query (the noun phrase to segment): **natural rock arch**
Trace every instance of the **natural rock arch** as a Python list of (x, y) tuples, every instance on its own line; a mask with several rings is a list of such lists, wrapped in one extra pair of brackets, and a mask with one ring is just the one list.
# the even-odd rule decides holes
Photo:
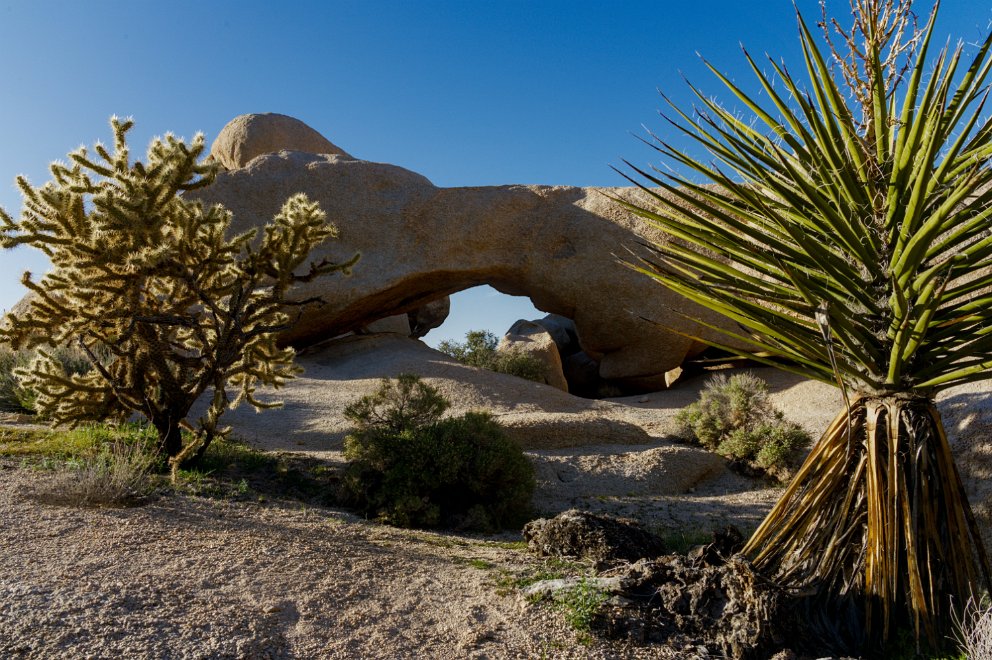
[[(445, 295), (485, 283), (506, 294), (528, 296), (537, 308), (574, 319), (582, 349), (600, 362), (600, 377), (644, 388), (663, 387), (665, 374), (702, 346), (657, 324), (702, 337), (713, 334), (683, 317), (682, 313), (724, 326), (727, 321), (669, 291), (623, 264), (617, 256), (629, 259), (650, 254), (642, 243), (666, 239), (647, 224), (622, 210), (608, 195), (627, 197), (639, 194), (638, 189), (524, 185), (440, 188), (421, 175), (398, 166), (361, 160), (341, 152), (320, 154), (286, 150), (251, 157), (253, 150), (232, 143), (274, 144), (251, 132), (264, 132), (267, 124), (274, 123), (288, 147), (321, 148), (312, 128), (282, 115), (254, 115), (235, 119), (219, 135), (211, 154), (227, 168), (212, 185), (194, 193), (206, 203), (221, 203), (234, 213), (234, 229), (241, 231), (272, 217), (287, 197), (301, 191), (318, 202), (340, 229), (340, 238), (316, 249), (314, 257), (341, 260), (360, 250), (362, 258), (349, 279), (334, 278), (298, 287), (299, 298), (322, 295), (327, 304), (307, 309), (298, 325), (284, 334), (283, 341), (301, 347), (360, 327), (385, 316), (407, 312)], [(294, 121), (301, 128), (299, 140), (286, 127)]]

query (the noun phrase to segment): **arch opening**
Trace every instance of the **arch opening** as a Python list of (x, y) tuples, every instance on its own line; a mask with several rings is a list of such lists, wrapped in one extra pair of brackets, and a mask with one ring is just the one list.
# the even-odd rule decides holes
[[(585, 353), (580, 347), (573, 319), (545, 312), (537, 308), (529, 297), (506, 294), (488, 285), (479, 285), (450, 295), (450, 311), (444, 322), (438, 327), (430, 331), (420, 339), (436, 350), (443, 342), (462, 344), (466, 341), (468, 332), (486, 331), (515, 347), (528, 346), (540, 346), (534, 354), (544, 361), (550, 373), (546, 383), (584, 398), (600, 398), (623, 395), (628, 393), (616, 384), (603, 380), (599, 374), (599, 362)], [(535, 334), (546, 336), (535, 344), (529, 343)], [(549, 348), (555, 355), (547, 355)]]
[(501, 338), (515, 322), (522, 319), (531, 320), (540, 318), (546, 314), (537, 309), (527, 296), (514, 296), (502, 293), (488, 285), (481, 285), (460, 291), (450, 296), (450, 310), (448, 316), (440, 326), (430, 331), (421, 339), (434, 349), (443, 341), (462, 342), (469, 331), (478, 330), (488, 330)]

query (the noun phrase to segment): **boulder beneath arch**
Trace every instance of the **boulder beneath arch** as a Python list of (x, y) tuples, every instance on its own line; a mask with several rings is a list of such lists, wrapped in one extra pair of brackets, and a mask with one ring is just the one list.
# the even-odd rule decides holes
[[(484, 283), (510, 295), (527, 295), (538, 309), (573, 319), (583, 353), (599, 363), (600, 377), (632, 387), (655, 390), (665, 386), (664, 374), (703, 348), (699, 343), (664, 328), (710, 338), (714, 333), (686, 319), (683, 314), (722, 326), (730, 322), (663, 288), (622, 262), (650, 256), (643, 243), (668, 240), (645, 222), (621, 209), (610, 197), (634, 198), (641, 194), (637, 188), (589, 188), (531, 185), (440, 188), (423, 176), (399, 166), (356, 159), (325, 140), (321, 142), (295, 124), (293, 137), (276, 153), (258, 153), (263, 147), (275, 151), (287, 123), (283, 115), (249, 115), (236, 118), (222, 132), (211, 153), (238, 154), (220, 159), (227, 168), (212, 185), (190, 194), (208, 203), (221, 203), (234, 212), (234, 229), (239, 232), (268, 221), (288, 197), (301, 191), (319, 203), (340, 230), (340, 237), (315, 249), (315, 259), (345, 260), (357, 251), (363, 256), (350, 278), (333, 277), (298, 286), (293, 295), (302, 298), (321, 296), (327, 304), (307, 309), (298, 325), (283, 335), (282, 341), (300, 348), (367, 325), (376, 319), (409, 312), (446, 295)], [(322, 154), (293, 149), (326, 149)], [(265, 126), (270, 126), (274, 137), (265, 137)]]
[(497, 353), (522, 353), (542, 366), (543, 370), (543, 379), (539, 381), (568, 393), (569, 386), (564, 374), (558, 346), (550, 334), (542, 326), (530, 321), (519, 320), (513, 324), (500, 341), (497, 349)]

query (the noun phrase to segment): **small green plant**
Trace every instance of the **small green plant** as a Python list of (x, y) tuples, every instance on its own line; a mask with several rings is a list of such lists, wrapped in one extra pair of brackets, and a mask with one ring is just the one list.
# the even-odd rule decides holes
[[(564, 579), (570, 576), (584, 575), (590, 572), (590, 568), (582, 563), (558, 557), (549, 557), (544, 560), (543, 564), (537, 567), (531, 567), (516, 573), (512, 573), (504, 570), (497, 581), (498, 591), (501, 595), (506, 595), (539, 582)], [(539, 601), (544, 596), (537, 596)]]
[(498, 351), (498, 338), (491, 332), (475, 330), (467, 332), (465, 343), (443, 341), (438, 344), (438, 350), (454, 358), (464, 364), (526, 379), (538, 382), (544, 382), (547, 375), (545, 366), (533, 356), (518, 350)]
[(555, 595), (555, 602), (557, 606), (563, 613), (568, 624), (579, 633), (589, 633), (594, 619), (603, 604), (608, 598), (606, 593), (583, 578), (571, 589), (564, 589)]
[(31, 361), (31, 352), (24, 350), (14, 350), (6, 346), (0, 346), (0, 409), (13, 412), (33, 412), (27, 393), (21, 386), (13, 370), (19, 368), (25, 368)]
[[(195, 468), (179, 468), (170, 487), (165, 483), (169, 480), (163, 473), (167, 467), (167, 459), (159, 452), (148, 477), (163, 489), (185, 494), (225, 499), (252, 500), (263, 494), (321, 504), (335, 503), (328, 498), (340, 479), (339, 471), (316, 458), (276, 454), (260, 451), (231, 436), (212, 442)], [(140, 423), (113, 424), (92, 423), (69, 430), (60, 430), (0, 426), (0, 456), (20, 457), (23, 467), (55, 472), (87, 466), (117, 444), (139, 445), (151, 452), (157, 443), (157, 433), (151, 425)]]
[(203, 469), (199, 467), (181, 468), (171, 471), (171, 481), (172, 487), (176, 492), (207, 497), (222, 495), (222, 490), (216, 480), (212, 478), (212, 471)]
[(438, 350), (454, 358), (464, 364), (477, 367), (491, 369), (495, 359), (498, 341), (493, 333), (483, 330), (473, 330), (466, 333), (465, 342), (443, 341), (439, 343)]
[(797, 451), (809, 445), (811, 441), (809, 434), (800, 426), (786, 420), (781, 412), (773, 408), (769, 398), (767, 384), (749, 372), (729, 376), (717, 375), (710, 379), (700, 395), (700, 399), (679, 412), (676, 417), (680, 435), (687, 439), (695, 438), (704, 446), (730, 458), (747, 461), (772, 474), (786, 467)]
[(345, 455), (351, 462), (343, 476), (344, 499), (369, 515), (394, 525), (405, 527), (452, 527), (466, 529), (492, 530), (519, 524), (526, 520), (535, 483), (533, 469), (519, 447), (507, 438), (499, 425), (488, 413), (470, 412), (458, 417), (441, 419), (449, 404), (436, 389), (410, 374), (401, 374), (395, 382), (385, 378), (378, 391), (348, 406), (343, 414), (357, 427), (345, 441)]
[(495, 364), (492, 370), (501, 373), (541, 383), (545, 382), (547, 375), (547, 369), (542, 362), (530, 354), (519, 350), (510, 350), (498, 353)]
[(68, 461), (80, 461), (90, 458), (103, 451), (110, 445), (117, 443), (149, 445), (153, 443), (155, 437), (154, 430), (143, 424), (129, 423), (118, 425), (98, 423), (84, 425), (70, 430), (30, 429), (15, 427), (0, 427), (0, 455), (13, 456), (20, 456), (30, 463), (40, 464), (46, 461), (53, 465), (60, 465)]
[(752, 461), (763, 469), (772, 469), (786, 464), (796, 449), (808, 446), (811, 439), (807, 432), (799, 425), (785, 421), (781, 412), (775, 411), (773, 420), (763, 422), (752, 428), (738, 428), (730, 432), (717, 448), (717, 452), (723, 455)]

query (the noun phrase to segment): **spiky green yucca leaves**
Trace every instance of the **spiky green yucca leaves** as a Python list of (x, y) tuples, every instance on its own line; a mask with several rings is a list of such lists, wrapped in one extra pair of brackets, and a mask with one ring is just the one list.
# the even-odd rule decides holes
[(943, 639), (951, 600), (963, 602), (990, 570), (932, 397), (941, 389), (986, 377), (992, 362), (992, 140), (992, 124), (983, 114), (992, 59), (990, 34), (967, 63), (962, 48), (931, 53), (935, 10), (925, 28), (904, 37), (895, 17), (908, 16), (909, 1), (852, 0), (856, 29), (843, 35), (861, 75), (837, 74), (834, 44), (825, 55), (800, 15), (799, 27), (807, 79), (803, 86), (781, 65), (770, 60), (765, 71), (745, 53), (761, 91), (753, 96), (711, 66), (713, 72), (752, 117), (734, 114), (692, 86), (701, 104), (693, 114), (671, 105), (678, 116), (671, 125), (710, 151), (714, 162), (695, 160), (659, 137), (652, 145), (669, 160), (694, 173), (693, 178), (634, 168), (655, 205), (643, 208), (616, 200), (677, 239), (654, 246), (657, 257), (636, 267), (687, 298), (730, 317), (747, 331), (736, 334), (719, 328), (731, 341), (709, 344), (819, 380), (843, 385), (848, 405), (811, 453), (804, 467), (746, 549), (760, 569), (787, 585), (816, 590), (863, 613), (870, 639), (887, 638), (893, 623), (906, 623), (935, 645)]
[(754, 333), (744, 338), (769, 355), (788, 359), (792, 370), (830, 383), (835, 381), (829, 350), (814, 315), (824, 305), (834, 339), (833, 352), (847, 383), (861, 392), (917, 391), (930, 395), (937, 389), (985, 377), (992, 362), (992, 292), (990, 221), (992, 125), (980, 119), (990, 63), (986, 41), (956, 88), (962, 52), (941, 53), (925, 85), (921, 79), (928, 67), (929, 26), (904, 94), (901, 112), (896, 112), (897, 96), (886, 96), (866, 133), (856, 121), (805, 24), (800, 27), (812, 93), (805, 93), (782, 67), (772, 62), (779, 86), (748, 57), (772, 109), (767, 109), (713, 69), (760, 121), (756, 124), (743, 120), (696, 90), (704, 109), (697, 117), (683, 113), (686, 133), (714, 152), (720, 164), (698, 162), (661, 141), (657, 147), (665, 156), (701, 174), (720, 187), (697, 184), (675, 176), (658, 177), (634, 168), (653, 184), (669, 192), (674, 200), (649, 189), (663, 212), (639, 211), (684, 242), (658, 246), (663, 261), (648, 273), (689, 298), (726, 314)]
[[(131, 162), (125, 137), (133, 122), (111, 119), (115, 141), (113, 154), (97, 143), (95, 160), (84, 147), (69, 156), (70, 164), (54, 163), (50, 169), (54, 180), (37, 189), (18, 177), (25, 204), (19, 222), (0, 210), (0, 244), (7, 249), (24, 243), (42, 250), (52, 261), (52, 270), (37, 282), (26, 272), (22, 281), (34, 295), (25, 312), (9, 314), (0, 335), (16, 347), (78, 345), (89, 354), (96, 368), (83, 375), (69, 375), (44, 353), (21, 375), (23, 384), (38, 391), (37, 407), (56, 423), (75, 423), (137, 412), (146, 416), (159, 432), (162, 449), (177, 461), (204, 450), (212, 437), (227, 431), (216, 426), (222, 411), (244, 400), (261, 409), (254, 395), (257, 384), (278, 386), (294, 375), (292, 350), (276, 346), (276, 334), (293, 322), (286, 310), (286, 292), (292, 284), (351, 267), (357, 257), (344, 264), (314, 263), (298, 276), (313, 247), (337, 233), (318, 206), (301, 195), (293, 196), (257, 237), (255, 231), (228, 237), (231, 214), (221, 207), (185, 201), (179, 194), (210, 183), (215, 169), (197, 161), (205, 148), (201, 134), (188, 145), (170, 135), (150, 143), (146, 162)], [(195, 400), (212, 389), (211, 405), (199, 422), (197, 440), (183, 449), (180, 430)], [(230, 386), (238, 392), (232, 403), (227, 392)]]

